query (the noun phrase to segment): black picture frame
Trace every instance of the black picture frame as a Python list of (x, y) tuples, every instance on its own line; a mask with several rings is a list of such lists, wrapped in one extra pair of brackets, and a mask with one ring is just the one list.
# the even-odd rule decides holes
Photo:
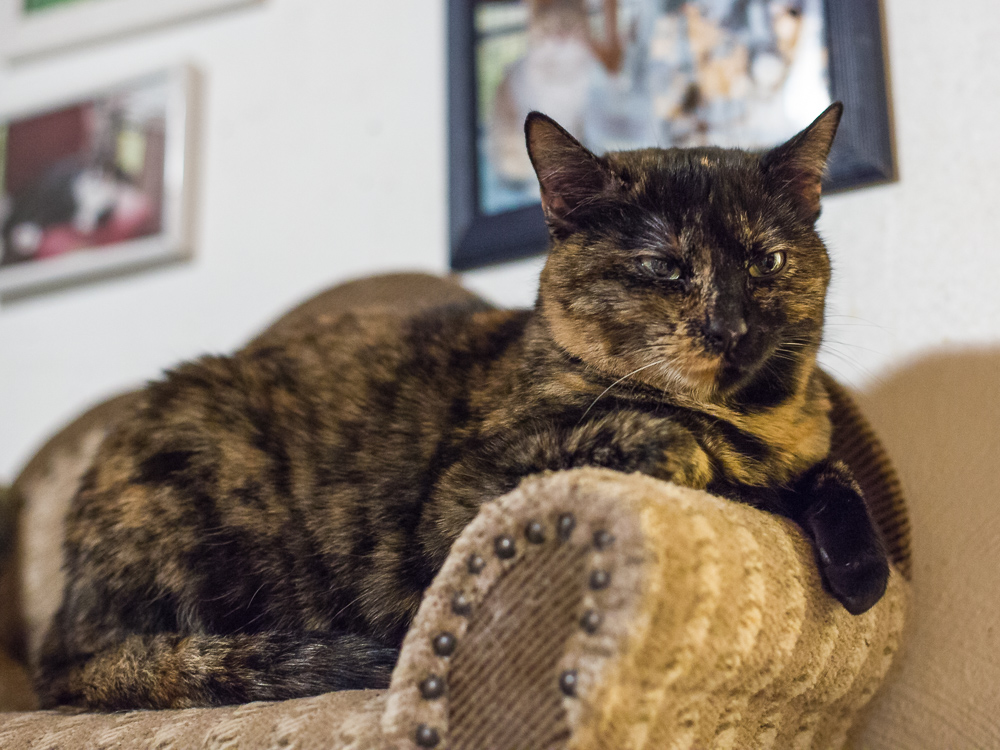
[[(485, 215), (480, 211), (477, 151), (477, 90), (475, 58), (474, 0), (449, 0), (448, 8), (449, 229), (451, 270), (463, 271), (531, 256), (547, 251), (548, 235), (540, 205), (534, 205), (494, 215)], [(896, 180), (881, 0), (825, 0), (824, 6), (832, 99), (842, 101), (846, 108), (830, 158), (824, 189), (828, 193)]]

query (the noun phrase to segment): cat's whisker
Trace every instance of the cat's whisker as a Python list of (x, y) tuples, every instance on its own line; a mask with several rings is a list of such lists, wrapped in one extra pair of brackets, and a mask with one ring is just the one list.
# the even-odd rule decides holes
[(610, 390), (623, 381), (642, 371), (664, 363), (667, 359), (661, 359), (638, 368), (620, 378), (606, 388), (588, 407), (578, 421), (577, 424), (581, 422), (593, 408), (602, 397), (607, 394)]
[(844, 371), (828, 363), (824, 363), (823, 369), (835, 377), (836, 380), (842, 383), (848, 383), (851, 379)]
[(848, 314), (837, 314), (835, 313), (826, 315), (826, 325), (830, 325), (829, 318), (845, 318), (857, 321), (857, 323), (850, 324), (836, 323), (832, 323), (835, 325), (849, 325), (870, 326), (887, 332), (889, 329), (882, 325), (862, 317)]
[(825, 341), (823, 347), (820, 351), (823, 353), (838, 357), (842, 360), (863, 371), (866, 376), (872, 379), (876, 382), (882, 382), (880, 378), (876, 374), (849, 351), (844, 351), (835, 347), (842, 347), (851, 348), (879, 356), (883, 356), (882, 352), (855, 344), (846, 342), (832, 341)]
[(784, 363), (797, 363), (802, 361), (800, 357), (780, 354), (775, 354), (765, 360), (765, 365), (770, 368), (777, 368)]
[(566, 211), (567, 216), (582, 208), (589, 206), (599, 201), (600, 197), (596, 195), (581, 200), (574, 206)]
[(777, 347), (775, 351), (788, 350), (798, 350), (806, 347), (809, 344), (806, 342), (784, 342)]
[(873, 324), (862, 322), (843, 322), (827, 321), (824, 326), (828, 330), (835, 328), (873, 328), (881, 330), (888, 330), (883, 327)]
[[(884, 379), (869, 368), (856, 359), (833, 349), (824, 349), (822, 353), (831, 356), (835, 357), (844, 363), (860, 371), (862, 374), (873, 382), (879, 384), (884, 384)], [(827, 361), (823, 363), (825, 368), (832, 369)], [(837, 374), (842, 377), (842, 372)], [(853, 378), (847, 378), (848, 381)]]
[(882, 351), (861, 345), (854, 342), (848, 342), (828, 339), (824, 339), (824, 345), (848, 347), (854, 349), (882, 356), (885, 354)]
[(345, 612), (360, 601), (365, 596), (364, 591), (353, 598), (349, 600), (337, 611), (333, 615), (330, 619), (331, 621), (335, 621)]

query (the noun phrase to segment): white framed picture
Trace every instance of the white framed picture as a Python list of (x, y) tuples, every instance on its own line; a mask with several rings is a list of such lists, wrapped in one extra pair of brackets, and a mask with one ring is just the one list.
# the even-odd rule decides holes
[(167, 23), (183, 18), (254, 3), (261, 0), (0, 0), (0, 53), (10, 60), (48, 52)]
[(197, 77), (192, 67), (180, 66), (90, 90), (24, 100), (9, 108), (0, 102), (0, 300), (188, 258), (193, 247), (193, 114)]

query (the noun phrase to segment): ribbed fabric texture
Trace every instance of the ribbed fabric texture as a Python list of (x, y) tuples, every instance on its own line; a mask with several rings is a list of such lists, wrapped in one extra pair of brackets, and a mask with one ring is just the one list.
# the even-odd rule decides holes
[(0, 715), (0, 748), (7, 750), (113, 750), (137, 748), (152, 750), (230, 750), (250, 748), (257, 750), (373, 750), (379, 747), (378, 719), (385, 705), (385, 691), (347, 691), (309, 698), (275, 703), (255, 703), (235, 707), (173, 711), (138, 711), (114, 714), (69, 716), (52, 712)]
[(910, 580), (912, 572), (910, 522), (902, 487), (896, 471), (884, 448), (871, 427), (848, 392), (831, 377), (823, 372), (824, 381), (831, 399), (831, 418), (834, 425), (831, 454), (849, 465), (864, 493), (870, 511), (885, 541), (891, 560), (906, 580)]
[[(676, 750), (712, 748), (840, 748), (850, 726), (882, 680), (898, 648), (906, 607), (906, 580), (894, 569), (886, 597), (866, 614), (855, 618), (822, 590), (811, 547), (795, 524), (755, 509), (639, 475), (623, 475), (599, 469), (581, 469), (533, 479), (485, 510), (458, 540), (445, 568), (435, 581), (408, 636), (393, 680), (383, 726), (389, 746), (416, 750), (419, 727), (435, 729), (445, 746), (458, 750), (562, 747), (567, 723), (571, 731), (569, 746), (578, 750)], [(447, 695), (429, 700), (420, 691), (421, 682), (432, 674), (448, 684)], [(499, 559), (493, 548), (497, 535), (513, 538), (517, 550), (510, 559)], [(557, 520), (569, 513), (575, 519), (574, 533), (567, 542), (556, 539)], [(455, 635), (455, 652), (444, 657), (433, 650), (438, 633)], [(548, 606), (573, 609), (539, 627), (539, 611)], [(540, 522), (546, 541), (534, 544), (526, 539), (524, 528)], [(569, 670), (576, 678), (576, 695), (568, 696), (560, 687), (560, 677)], [(470, 614), (458, 616), (449, 605), (459, 593), (470, 603)], [(605, 572), (609, 584), (594, 589), (593, 572)], [(486, 565), (471, 573), (467, 561), (478, 555)], [(614, 542), (602, 548), (593, 541), (601, 531)]]
[(647, 554), (650, 560), (641, 603), (621, 656), (613, 660), (590, 704), (592, 712), (574, 736), (573, 748), (659, 749), (714, 748), (838, 748), (844, 745), (848, 728), (882, 680), (898, 647), (906, 606), (906, 585), (895, 570), (886, 597), (872, 610), (856, 618), (822, 591), (811, 548), (791, 522), (700, 493), (635, 476), (629, 478), (627, 492), (639, 499)]

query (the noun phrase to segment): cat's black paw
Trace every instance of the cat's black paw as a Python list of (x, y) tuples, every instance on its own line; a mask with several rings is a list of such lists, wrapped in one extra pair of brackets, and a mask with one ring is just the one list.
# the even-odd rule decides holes
[(885, 593), (889, 576), (889, 567), (884, 554), (879, 550), (850, 559), (835, 563), (825, 549), (819, 548), (816, 552), (821, 574), (826, 588), (852, 615), (860, 615), (875, 605)]
[(848, 469), (841, 463), (825, 462), (810, 472), (798, 489), (806, 503), (797, 520), (813, 538), (818, 563), (825, 587), (853, 615), (862, 614), (876, 604), (885, 593), (890, 571), (885, 548), (869, 514), (864, 500)]

